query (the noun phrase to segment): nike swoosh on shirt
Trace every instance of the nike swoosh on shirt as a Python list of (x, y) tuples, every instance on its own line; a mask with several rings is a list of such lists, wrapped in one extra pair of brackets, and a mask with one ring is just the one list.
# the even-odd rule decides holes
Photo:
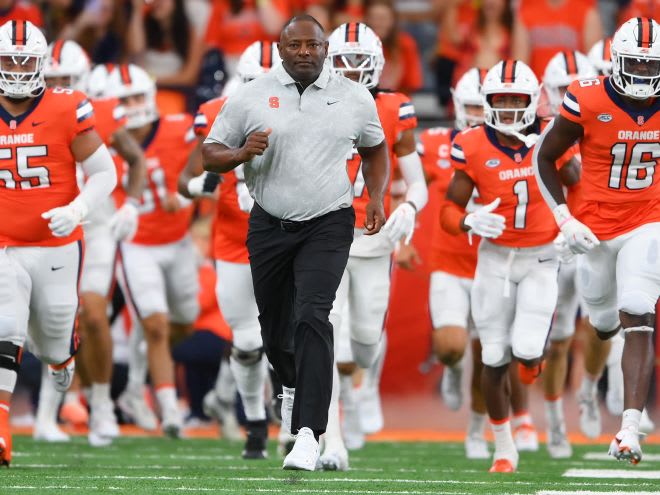
[(328, 101), (326, 102), (328, 106), (331, 105), (336, 104), (334, 103), (339, 103), (339, 100), (335, 100), (337, 101)]

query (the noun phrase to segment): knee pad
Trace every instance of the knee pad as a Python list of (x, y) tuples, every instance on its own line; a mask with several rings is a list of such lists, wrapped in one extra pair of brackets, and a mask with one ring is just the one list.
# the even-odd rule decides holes
[(259, 349), (263, 347), (263, 342), (260, 327), (257, 325), (249, 328), (237, 328), (233, 329), (233, 347), (240, 349), (249, 349), (247, 350)]
[(237, 363), (246, 366), (252, 366), (260, 362), (262, 358), (264, 352), (263, 348), (260, 348), (253, 350), (248, 351), (242, 350), (232, 345), (231, 356)]
[(13, 393), (16, 384), (18, 369), (19, 371), (22, 355), (22, 347), (7, 341), (0, 341), (0, 390)]
[(511, 349), (506, 344), (500, 343), (482, 343), (482, 361), (484, 365), (495, 368), (503, 366), (511, 362)]
[(361, 368), (369, 368), (374, 362), (377, 356), (380, 345), (380, 341), (374, 344), (364, 344), (351, 339), (351, 345), (354, 362)]

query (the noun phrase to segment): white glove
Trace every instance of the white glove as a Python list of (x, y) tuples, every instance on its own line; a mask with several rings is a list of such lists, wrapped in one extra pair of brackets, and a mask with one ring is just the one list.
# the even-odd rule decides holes
[(238, 182), (236, 189), (237, 190), (239, 210), (249, 214), (254, 204), (254, 199), (252, 198), (246, 185), (244, 182)]
[(577, 254), (584, 254), (600, 244), (599, 240), (588, 227), (580, 222), (571, 215), (566, 204), (561, 204), (554, 209), (553, 212), (556, 221), (572, 253)]
[(505, 228), (505, 217), (501, 215), (492, 213), (500, 205), (500, 198), (498, 197), (489, 204), (482, 207), (467, 215), (464, 220), (464, 224), (470, 228), (469, 232), (485, 238), (497, 238), (502, 234)]
[(64, 207), (58, 207), (42, 213), (42, 218), (50, 221), (48, 225), (54, 237), (68, 237), (82, 221), (89, 209), (82, 199), (76, 199)]
[(202, 174), (189, 180), (188, 185), (188, 192), (194, 197), (203, 196), (208, 197), (212, 197), (215, 190), (220, 180), (220, 175), (212, 172), (204, 171)]
[(417, 211), (410, 203), (404, 202), (399, 205), (390, 215), (382, 229), (382, 230), (388, 237), (394, 245), (403, 238), (406, 245), (409, 244), (414, 232), (416, 215)]
[(575, 256), (567, 242), (564, 234), (560, 232), (557, 236), (553, 242), (555, 248), (558, 254), (561, 263), (565, 264), (570, 263), (574, 260)]
[(134, 236), (137, 230), (138, 224), (138, 218), (139, 214), (138, 210), (134, 204), (130, 202), (125, 202), (122, 207), (114, 213), (110, 220), (110, 227), (113, 237), (118, 241), (130, 241)]

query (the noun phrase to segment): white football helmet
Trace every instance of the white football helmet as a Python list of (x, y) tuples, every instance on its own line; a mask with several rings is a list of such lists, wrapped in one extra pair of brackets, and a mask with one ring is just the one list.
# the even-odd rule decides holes
[(69, 88), (85, 92), (86, 88), (86, 79), (90, 70), (90, 64), (89, 59), (83, 48), (74, 41), (70, 40), (57, 40), (49, 45), (44, 68), (44, 77), (47, 79), (51, 77), (69, 77), (70, 81)]
[(638, 99), (645, 99), (660, 95), (660, 26), (654, 19), (640, 17), (628, 20), (614, 34), (611, 45), (612, 73), (613, 85), (617, 92), (628, 97)]
[(90, 72), (86, 81), (86, 92), (88, 96), (94, 99), (100, 99), (108, 96), (108, 86), (110, 75), (117, 67), (115, 64), (107, 63), (109, 64), (100, 64), (95, 66)]
[(278, 47), (277, 43), (269, 41), (256, 41), (247, 47), (239, 59), (237, 67), (237, 74), (242, 82), (246, 83), (268, 72), (281, 63)]
[(110, 72), (107, 83), (107, 96), (120, 98), (120, 100), (131, 96), (144, 95), (144, 102), (138, 105), (129, 105), (123, 104), (127, 120), (126, 129), (133, 129), (141, 127), (157, 120), (159, 115), (156, 103), (156, 87), (155, 83), (145, 70), (134, 64), (121, 64)]
[(600, 75), (610, 76), (612, 72), (611, 45), (612, 38), (605, 38), (595, 43), (588, 53), (588, 57), (591, 63)]
[(563, 93), (560, 88), (567, 88), (575, 79), (585, 79), (598, 77), (596, 71), (586, 56), (578, 51), (562, 51), (553, 56), (546, 67), (543, 78), (543, 87), (547, 94), (552, 114), (556, 116), (563, 99)]
[(7, 97), (16, 98), (35, 97), (40, 95), (45, 89), (45, 82), (43, 72), (44, 61), (48, 47), (46, 39), (40, 30), (29, 21), (11, 20), (0, 27), (0, 94)]
[(340, 75), (346, 76), (350, 73), (359, 74), (357, 82), (370, 89), (375, 88), (378, 84), (385, 62), (381, 41), (374, 31), (365, 24), (360, 22), (349, 22), (341, 25), (333, 31), (329, 37), (328, 59), (332, 71)]
[(461, 130), (466, 128), (483, 124), (484, 120), (483, 116), (477, 116), (468, 114), (466, 110), (466, 105), (483, 107), (483, 100), (481, 94), (481, 85), (487, 73), (486, 69), (471, 68), (457, 81), (455, 88), (451, 88), (452, 97), (455, 110), (455, 125), (457, 129)]
[[(530, 126), (535, 122), (540, 90), (538, 81), (532, 70), (524, 62), (517, 60), (505, 60), (499, 62), (488, 71), (481, 88), (484, 108), (484, 116), (486, 125), (506, 134), (518, 133)], [(529, 96), (528, 105), (524, 108), (493, 108), (491, 104), (492, 97), (499, 94), (520, 94)], [(503, 123), (501, 113), (514, 113), (513, 123)]]

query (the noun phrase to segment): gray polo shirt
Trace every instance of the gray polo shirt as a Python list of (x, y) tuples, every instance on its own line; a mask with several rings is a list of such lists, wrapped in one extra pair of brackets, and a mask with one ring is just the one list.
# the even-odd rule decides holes
[(300, 95), (293, 79), (281, 65), (269, 73), (240, 87), (227, 101), (213, 124), (205, 143), (220, 143), (232, 148), (241, 147), (250, 133), (272, 128), (268, 147), (262, 156), (257, 156), (245, 164), (245, 177), (248, 188), (255, 201), (270, 214), (278, 218), (297, 221), (308, 220), (351, 205), (353, 200), (353, 189), (347, 173), (347, 161), (354, 147), (373, 147), (384, 141), (384, 134), (378, 116), (374, 99), (366, 88), (342, 76), (332, 74), (326, 65), (317, 80)]

